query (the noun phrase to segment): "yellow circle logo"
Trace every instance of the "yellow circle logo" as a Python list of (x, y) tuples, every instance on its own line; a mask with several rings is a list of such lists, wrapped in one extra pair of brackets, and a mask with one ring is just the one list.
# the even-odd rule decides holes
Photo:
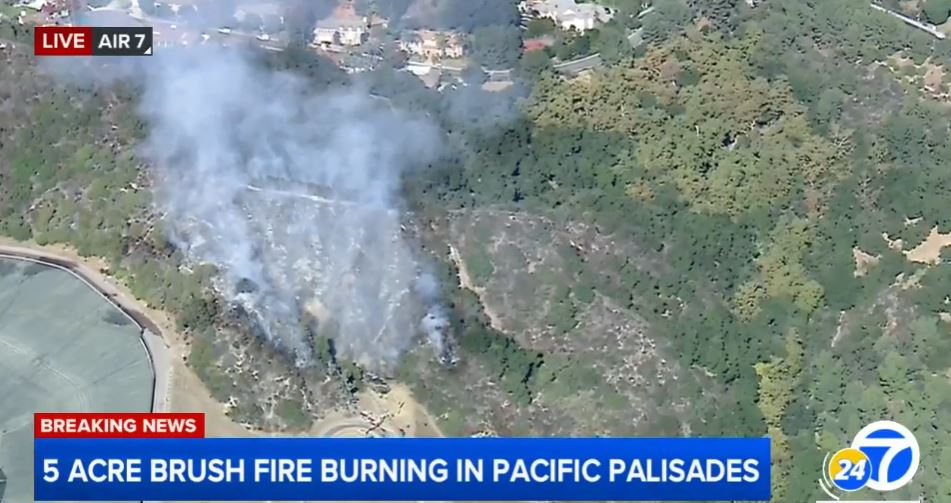
[(859, 449), (851, 448), (846, 448), (838, 451), (830, 458), (827, 468), (829, 480), (837, 487), (845, 491), (855, 491), (865, 486), (869, 479), (872, 471), (868, 456)]

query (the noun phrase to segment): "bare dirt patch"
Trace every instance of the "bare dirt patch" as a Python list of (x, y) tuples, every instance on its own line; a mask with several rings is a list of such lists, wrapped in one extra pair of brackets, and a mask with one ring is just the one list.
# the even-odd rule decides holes
[(939, 233), (936, 226), (930, 232), (927, 238), (915, 248), (904, 252), (909, 261), (927, 264), (939, 264), (941, 251), (946, 246), (951, 246), (951, 233), (945, 234)]
[(875, 256), (871, 255), (856, 247), (854, 247), (852, 251), (854, 260), (856, 265), (855, 266), (854, 276), (859, 277), (864, 276), (867, 272), (869, 268), (875, 265), (879, 262), (880, 257), (876, 255)]
[(226, 415), (223, 405), (210, 396), (201, 380), (181, 360), (174, 362), (170, 404), (170, 410), (177, 412), (204, 412), (205, 418), (206, 435), (210, 437), (240, 437), (255, 436), (259, 434), (235, 422)]
[(943, 68), (931, 63), (925, 65), (924, 85), (926, 90), (933, 93), (937, 93), (941, 91), (941, 85), (942, 85), (945, 73)]
[(451, 244), (449, 245), (450, 253), (450, 257), (458, 271), (460, 286), (473, 292), (478, 296), (483, 307), (484, 312), (490, 321), (490, 324), (495, 330), (504, 331), (500, 316), (490, 306), (486, 301), (485, 296), (485, 289), (474, 284), (469, 273), (465, 262), (461, 257), (457, 249)]
[(379, 393), (372, 390), (361, 391), (357, 403), (357, 411), (334, 411), (314, 425), (309, 434), (316, 436), (341, 437), (440, 437), (444, 436), (429, 413), (416, 400), (408, 388), (400, 384), (394, 384), (387, 393)]

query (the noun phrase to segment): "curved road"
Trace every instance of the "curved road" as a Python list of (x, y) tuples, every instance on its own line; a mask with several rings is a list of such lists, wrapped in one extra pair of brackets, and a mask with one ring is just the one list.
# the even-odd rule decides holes
[(591, 55), (553, 65), (553, 69), (559, 72), (574, 74), (601, 66), (602, 63), (600, 53), (596, 53)]

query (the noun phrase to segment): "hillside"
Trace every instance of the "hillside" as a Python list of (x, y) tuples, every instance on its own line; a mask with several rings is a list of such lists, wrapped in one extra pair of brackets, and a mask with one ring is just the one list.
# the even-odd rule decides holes
[[(358, 79), (393, 107), (424, 111), (446, 131), (443, 155), (402, 176), (407, 209), (399, 226), (436, 276), (449, 322), (446, 355), (434, 355), (421, 330), (392, 377), (410, 388), (450, 435), (770, 435), (774, 443), (774, 501), (804, 502), (817, 500), (816, 472), (825, 453), (845, 445), (862, 424), (886, 417), (914, 430), (926, 460), (913, 482), (890, 497), (951, 500), (946, 448), (951, 442), (950, 255), (938, 240), (951, 231), (951, 113), (946, 90), (951, 41), (935, 39), (855, 0), (769, 0), (749, 9), (745, 2), (660, 0), (643, 22), (648, 46), (616, 54), (607, 67), (577, 79), (565, 79), (523, 57), (516, 72), (527, 94), (510, 113), (488, 114), (493, 99), (462, 89), (439, 95), (408, 76), (385, 69)], [(19, 239), (70, 244), (84, 254), (106, 257), (111, 271), (147, 302), (178, 314), (181, 329), (192, 339), (190, 363), (217, 399), (231, 404), (234, 418), (268, 430), (300, 430), (334, 406), (353, 402), (355, 391), (387, 381), (338, 356), (333, 330), (306, 332), (316, 354), (312, 366), (297, 370), (286, 355), (261, 342), (252, 319), (215, 291), (213, 267), (189, 267), (163, 231), (150, 197), (149, 168), (135, 150), (147, 127), (134, 113), (138, 92), (121, 87), (82, 89), (52, 83), (23, 51), (5, 51), (0, 80), (0, 124), (4, 124), (0, 144), (0, 232)], [(274, 65), (321, 81), (345, 78), (322, 67), (279, 60)], [(462, 99), (478, 120), (457, 115)]]
[(232, 418), (254, 429), (307, 429), (312, 421), (306, 411), (317, 405), (349, 403), (353, 394), (345, 380), (325, 380), (326, 373), (341, 373), (334, 363), (314, 368), (309, 376), (300, 374), (289, 358), (257, 339), (247, 315), (216, 295), (211, 287), (214, 267), (187, 267), (163, 231), (150, 194), (151, 183), (145, 163), (137, 156), (137, 142), (142, 138), (145, 125), (135, 114), (136, 89), (125, 87), (81, 87), (55, 82), (49, 73), (38, 67), (30, 46), (22, 40), (0, 51), (0, 125), (0, 232), (9, 237), (41, 245), (66, 244), (82, 256), (99, 257), (107, 264), (104, 272), (114, 277), (150, 307), (174, 313), (179, 330), (190, 334), (188, 362), (218, 401), (228, 404)]

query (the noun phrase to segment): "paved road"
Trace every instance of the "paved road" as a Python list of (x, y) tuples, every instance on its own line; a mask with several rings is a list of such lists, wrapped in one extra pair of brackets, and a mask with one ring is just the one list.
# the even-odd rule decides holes
[(601, 66), (602, 63), (599, 52), (595, 54), (569, 61), (560, 63), (553, 66), (554, 69), (559, 72), (571, 74), (577, 74), (583, 71), (593, 69)]

